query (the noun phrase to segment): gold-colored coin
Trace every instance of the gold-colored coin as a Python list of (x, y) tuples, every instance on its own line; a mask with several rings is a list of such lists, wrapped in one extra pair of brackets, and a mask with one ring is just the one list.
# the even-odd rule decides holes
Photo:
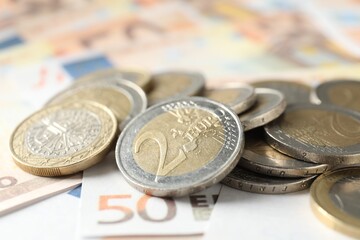
[(360, 203), (359, 205), (360, 197), (360, 166), (355, 167), (340, 169), (325, 173), (315, 180), (311, 187), (311, 195), (312, 199), (311, 204), (313, 210), (317, 216), (319, 218), (330, 227), (336, 230), (357, 238), (360, 238)]
[(21, 169), (35, 175), (46, 176), (58, 176), (72, 174), (83, 170), (101, 161), (110, 148), (117, 130), (117, 122), (113, 113), (105, 106), (95, 102), (85, 101), (81, 101), (61, 104), (47, 107), (35, 113), (20, 123), (13, 133), (10, 139), (10, 148), (14, 161)]
[(151, 81), (152, 86), (151, 91), (147, 94), (149, 106), (162, 102), (171, 98), (175, 98), (189, 96), (199, 95), (203, 91), (205, 83), (205, 79), (202, 75), (198, 73), (178, 72), (163, 72), (165, 73), (156, 74), (152, 76)]
[(74, 82), (74, 86), (76, 86), (91, 83), (104, 83), (108, 82), (112, 83), (121, 80), (126, 80), (134, 83), (140, 87), (146, 92), (150, 90), (151, 86), (150, 78), (150, 74), (144, 71), (128, 69), (115, 69), (111, 68), (111, 69), (98, 70), (98, 71), (91, 73), (79, 78)]

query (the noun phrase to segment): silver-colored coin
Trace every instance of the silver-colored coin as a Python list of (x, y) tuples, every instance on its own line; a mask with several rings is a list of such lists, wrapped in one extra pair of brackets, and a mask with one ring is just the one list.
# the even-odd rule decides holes
[(257, 98), (256, 102), (255, 102), (254, 106), (245, 112), (239, 115), (239, 118), (243, 125), (245, 131), (247, 131), (266, 124), (272, 121), (280, 116), (284, 111), (286, 107), (286, 102), (283, 94), (277, 90), (262, 88), (256, 88), (255, 91)]
[(205, 85), (205, 79), (203, 75), (199, 73), (193, 72), (182, 72), (170, 71), (156, 74), (151, 77), (151, 83), (152, 87), (150, 92), (147, 94), (148, 98), (149, 106), (165, 101), (176, 98), (199, 95), (203, 92)]
[(312, 101), (318, 104), (322, 103), (327, 104), (333, 104), (338, 106), (343, 107), (360, 112), (360, 81), (356, 80), (334, 80), (325, 82), (318, 85), (312, 95)]
[(110, 108), (114, 113), (119, 123), (120, 130), (124, 129), (127, 123), (134, 117), (145, 110), (147, 106), (147, 99), (143, 90), (135, 84), (126, 80), (113, 79), (102, 83), (100, 82), (89, 83), (84, 85), (75, 86), (71, 86), (53, 97), (45, 105), (52, 105), (60, 102), (64, 102), (84, 100), (90, 100), (98, 102)]
[(307, 162), (292, 158), (277, 151), (268, 145), (264, 139), (263, 132), (264, 131), (254, 130), (246, 133), (245, 136), (246, 141), (243, 155), (242, 160), (238, 163), (241, 167), (252, 171), (257, 173), (271, 176), (282, 177), (306, 177), (318, 174), (325, 172), (328, 168), (328, 164), (316, 164)]
[(209, 99), (215, 100), (227, 105), (233, 109), (235, 113), (239, 114), (250, 108), (254, 104), (256, 100), (256, 96), (254, 88), (246, 84), (236, 87), (228, 87), (213, 89), (206, 89), (204, 92), (204, 97), (211, 98)]
[(305, 178), (280, 178), (262, 175), (243, 169), (237, 166), (227, 177), (223, 179), (222, 183), (228, 186), (244, 191), (256, 193), (271, 194), (281, 194), (294, 192), (303, 190), (309, 188), (311, 184), (317, 176), (316, 175)]
[(253, 86), (258, 87), (265, 88), (269, 88), (277, 90), (284, 94), (286, 101), (288, 104), (299, 103), (305, 102), (306, 103), (310, 102), (310, 97), (312, 90), (311, 86), (307, 85), (306, 84), (294, 81), (278, 80), (271, 80), (267, 81), (260, 81), (252, 83)]
[(360, 114), (354, 111), (349, 110), (332, 105), (295, 104), (289, 106), (281, 117), (265, 126), (266, 140), (273, 148), (297, 159), (317, 163), (322, 163), (329, 164), (330, 167), (341, 165), (355, 164), (360, 163)]
[(236, 165), (242, 152), (244, 144), (243, 128), (236, 114), (230, 109), (224, 105), (208, 99), (199, 97), (188, 97), (164, 102), (150, 108), (133, 119), (120, 135), (116, 147), (116, 160), (119, 168), (127, 181), (137, 189), (147, 194), (158, 196), (182, 196), (202, 190), (222, 180)]

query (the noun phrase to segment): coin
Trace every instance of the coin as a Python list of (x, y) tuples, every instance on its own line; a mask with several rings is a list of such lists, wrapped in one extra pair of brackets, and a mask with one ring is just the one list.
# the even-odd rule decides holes
[(168, 100), (172, 98), (177, 98), (181, 97), (192, 96), (200, 94), (204, 90), (205, 81), (204, 77), (200, 73), (190, 72), (165, 72), (153, 75), (151, 79), (152, 88), (148, 95), (149, 107), (157, 103)]
[(76, 86), (91, 83), (105, 83), (109, 81), (112, 82), (122, 80), (127, 80), (134, 83), (140, 87), (145, 91), (149, 91), (151, 87), (150, 78), (150, 74), (144, 71), (128, 69), (115, 69), (111, 68), (111, 69), (98, 70), (98, 71), (91, 73), (79, 78), (74, 82), (74, 86)]
[(286, 102), (283, 94), (276, 90), (263, 88), (256, 88), (255, 91), (257, 99), (253, 107), (238, 116), (244, 127), (244, 130), (247, 131), (255, 128), (264, 125), (280, 116), (286, 108)]
[(316, 164), (302, 161), (292, 158), (277, 151), (268, 145), (264, 140), (263, 131), (256, 130), (252, 130), (245, 134), (245, 139), (246, 139), (243, 156), (241, 161), (239, 161), (239, 165), (243, 168), (250, 170), (257, 173), (271, 176), (284, 177), (307, 177), (313, 175), (319, 174), (326, 171), (328, 167), (327, 164)]
[(222, 103), (227, 105), (233, 109), (235, 113), (239, 114), (251, 107), (255, 103), (256, 99), (256, 95), (253, 87), (245, 84), (238, 87), (227, 87), (215, 89), (205, 89), (203, 96)]
[(293, 81), (289, 80), (270, 80), (266, 81), (260, 81), (252, 83), (253, 86), (258, 87), (265, 88), (269, 88), (277, 90), (284, 94), (286, 102), (289, 104), (296, 103), (306, 102), (306, 103), (310, 102), (310, 97), (312, 90), (311, 86), (299, 82), (294, 80)]
[(331, 105), (295, 104), (289, 106), (281, 117), (265, 126), (266, 140), (273, 148), (295, 158), (316, 163), (325, 163), (334, 166), (346, 164), (355, 164), (360, 162), (360, 115), (359, 113)]
[(35, 175), (46, 176), (58, 176), (72, 174), (83, 170), (95, 164), (101, 160), (109, 150), (117, 129), (117, 124), (115, 116), (107, 107), (97, 103), (88, 101), (79, 101), (50, 106), (45, 108), (35, 113), (20, 123), (13, 133), (10, 139), (10, 148), (14, 161), (21, 169)]
[(360, 196), (360, 167), (345, 168), (327, 172), (316, 179), (311, 188), (311, 205), (314, 212), (318, 218), (322, 220), (325, 224), (334, 229), (354, 237), (360, 238), (360, 206), (359, 202)]
[(303, 190), (309, 188), (312, 183), (316, 177), (316, 175), (305, 178), (280, 178), (269, 176), (262, 175), (243, 169), (237, 166), (231, 173), (222, 180), (222, 183), (228, 186), (244, 191), (256, 193), (271, 194), (278, 194), (289, 193)]
[(98, 102), (110, 108), (114, 113), (118, 121), (120, 130), (122, 130), (132, 118), (146, 109), (147, 103), (146, 95), (140, 87), (131, 82), (123, 80), (121, 81), (116, 80), (109, 84), (110, 83), (103, 84), (99, 83), (87, 84), (83, 86), (72, 87), (71, 86), (58, 94), (48, 101), (46, 105), (51, 105), (63, 102), (67, 102), (83, 100), (89, 100)]
[(315, 92), (315, 99), (318, 99), (317, 103), (333, 104), (339, 106), (344, 107), (360, 112), (360, 81), (352, 80), (334, 80), (332, 81), (325, 82), (316, 87)]
[(127, 181), (137, 189), (149, 195), (162, 196), (183, 196), (206, 188), (220, 181), (234, 168), (240, 157), (244, 143), (243, 129), (237, 116), (231, 109), (220, 103), (202, 97), (186, 97), (188, 98), (174, 99), (154, 106), (133, 119), (120, 135), (116, 147), (116, 160), (119, 168)]

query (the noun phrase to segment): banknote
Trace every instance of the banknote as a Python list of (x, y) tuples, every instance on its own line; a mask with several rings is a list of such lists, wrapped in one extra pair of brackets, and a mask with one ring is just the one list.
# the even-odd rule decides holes
[(13, 130), (23, 119), (36, 110), (40, 108), (47, 99), (56, 92), (70, 83), (70, 79), (61, 67), (50, 62), (46, 64), (34, 65), (14, 69), (2, 68), (0, 71), (0, 113), (1, 117), (0, 122), (1, 129), (0, 134), (0, 156), (1, 160), (0, 173), (0, 214), (4, 214), (44, 198), (66, 190), (72, 188), (81, 183), (81, 175), (74, 175), (69, 177), (51, 178), (38, 177), (27, 173), (18, 168), (12, 160), (9, 148), (9, 142), (10, 136)]
[(190, 235), (203, 234), (220, 190), (220, 185), (216, 185), (206, 190), (184, 198), (159, 198), (146, 195), (136, 190), (128, 184), (122, 176), (116, 165), (114, 151), (111, 151), (104, 161), (90, 169), (84, 171), (84, 177), (82, 187), (81, 200), (80, 219), (78, 232), (82, 238), (91, 237), (135, 236), (161, 236)]

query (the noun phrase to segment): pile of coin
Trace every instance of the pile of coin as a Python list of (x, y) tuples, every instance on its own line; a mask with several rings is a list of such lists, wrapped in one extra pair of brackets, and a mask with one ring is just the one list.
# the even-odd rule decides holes
[[(118, 167), (128, 183), (144, 193), (157, 196), (182, 196), (196, 192), (219, 182), (244, 191), (273, 194), (294, 192), (308, 188), (318, 175), (327, 172), (317, 182), (321, 184), (336, 173), (332, 169), (346, 167), (341, 172), (342, 179), (355, 177), (358, 185), (360, 181), (358, 169), (350, 166), (360, 163), (360, 81), (332, 81), (321, 84), (313, 90), (310, 86), (292, 81), (272, 81), (256, 82), (252, 86), (242, 83), (235, 86), (210, 89), (205, 89), (205, 79), (200, 73), (171, 71), (152, 75), (138, 70), (108, 69), (89, 74), (76, 80), (72, 85), (49, 100), (42, 109), (26, 119), (15, 129), (10, 141), (10, 146), (14, 161), (21, 168), (30, 173), (42, 176), (57, 176), (70, 174), (81, 171), (99, 162), (116, 144), (115, 155)], [(315, 206), (321, 206), (316, 190), (312, 190)], [(317, 103), (311, 105), (310, 100)]]

